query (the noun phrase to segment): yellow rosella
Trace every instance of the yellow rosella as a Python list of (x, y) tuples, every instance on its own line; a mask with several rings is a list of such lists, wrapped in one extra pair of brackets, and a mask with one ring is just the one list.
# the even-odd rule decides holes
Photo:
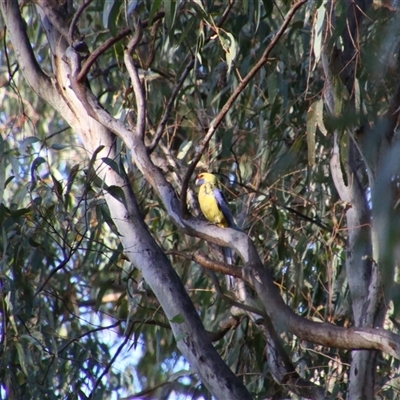
[[(198, 197), (200, 208), (205, 217), (211, 222), (222, 228), (230, 227), (234, 227), (235, 225), (234, 221), (226, 200), (218, 185), (218, 181), (215, 175), (208, 173), (201, 173), (196, 176), (196, 185), (199, 185)], [(232, 264), (232, 253), (231, 249), (227, 247), (223, 247), (224, 261), (229, 264)], [(227, 277), (227, 285), (228, 289), (232, 289), (232, 281), (231, 277)]]
[(205, 217), (211, 222), (217, 225), (217, 226), (225, 228), (234, 226), (234, 222), (227, 203), (223, 194), (218, 187), (218, 181), (215, 175), (208, 173), (201, 173), (197, 175), (195, 183), (200, 186), (198, 194), (199, 205)]

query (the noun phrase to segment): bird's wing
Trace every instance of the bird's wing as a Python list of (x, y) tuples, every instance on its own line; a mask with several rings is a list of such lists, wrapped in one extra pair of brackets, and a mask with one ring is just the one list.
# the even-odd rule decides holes
[(213, 190), (213, 193), (218, 205), (218, 206), (222, 213), (225, 219), (228, 226), (229, 227), (234, 227), (235, 225), (232, 215), (229, 209), (228, 204), (223, 194), (219, 189), (215, 187)]

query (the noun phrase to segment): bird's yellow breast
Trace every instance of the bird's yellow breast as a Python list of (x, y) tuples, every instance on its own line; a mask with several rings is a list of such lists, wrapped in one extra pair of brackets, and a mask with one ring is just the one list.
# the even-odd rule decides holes
[(199, 197), (199, 202), (201, 210), (206, 218), (211, 222), (221, 227), (227, 227), (227, 223), (225, 219), (223, 214), (220, 209), (213, 193), (214, 185), (208, 183), (204, 183), (204, 184), (200, 186), (198, 197)]

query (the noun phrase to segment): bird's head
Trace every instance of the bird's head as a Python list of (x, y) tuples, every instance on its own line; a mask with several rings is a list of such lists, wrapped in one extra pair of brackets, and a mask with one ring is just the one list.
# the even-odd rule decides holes
[(205, 173), (201, 173), (196, 176), (195, 184), (198, 185), (202, 185), (206, 183), (211, 183), (209, 184), (215, 185), (217, 184), (217, 180), (216, 176), (210, 173), (203, 172)]

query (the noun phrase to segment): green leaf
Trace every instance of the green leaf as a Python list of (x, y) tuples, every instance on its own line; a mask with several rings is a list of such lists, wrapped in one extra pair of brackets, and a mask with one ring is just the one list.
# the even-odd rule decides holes
[(95, 183), (99, 185), (101, 187), (103, 186), (103, 182), (97, 175), (94, 168), (94, 164), (97, 158), (97, 155), (103, 150), (105, 146), (104, 145), (100, 145), (93, 153), (90, 160), (87, 171), (87, 181), (89, 182), (96, 181)]
[(118, 164), (113, 160), (109, 158), (105, 157), (100, 159), (109, 166), (119, 175), (121, 174), (120, 168)]
[(104, 295), (112, 286), (115, 282), (115, 280), (113, 279), (108, 279), (105, 283), (101, 285), (98, 293), (96, 297), (95, 310), (98, 311), (102, 303), (102, 300)]
[(226, 36), (227, 35), (229, 39), (225, 42), (227, 44), (227, 48), (225, 50), (226, 62), (228, 66), (228, 69), (227, 74), (229, 74), (238, 51), (238, 48), (237, 43), (232, 34), (228, 32), (226, 32)]
[(192, 142), (190, 141), (188, 142), (183, 142), (180, 149), (179, 150), (178, 155), (177, 153), (177, 158), (181, 160), (185, 158), (188, 152), (192, 147)]
[(67, 148), (71, 147), (70, 145), (59, 143), (55, 143), (51, 145), (50, 148), (57, 151), (66, 149)]
[(9, 177), (8, 177), (5, 182), (4, 187), (4, 188), (8, 187), (6, 186), (16, 177), (13, 175)]
[(359, 79), (355, 79), (354, 84), (354, 97), (355, 109), (356, 115), (360, 115), (361, 111), (361, 92), (360, 88)]
[(19, 361), (19, 365), (20, 365), (23, 372), (26, 376), (28, 376), (27, 363), (26, 355), (25, 354), (22, 346), (18, 341), (17, 343), (16, 341), (15, 346), (17, 350)]
[(69, 195), (70, 193), (74, 182), (80, 167), (79, 164), (75, 164), (71, 169), (69, 173), (66, 189), (64, 197), (64, 201), (66, 206), (67, 209), (69, 205)]
[(324, 26), (326, 10), (326, 5), (324, 0), (321, 5), (318, 9), (317, 14), (314, 25), (314, 34), (313, 49), (315, 58), (314, 62), (313, 69), (314, 70), (320, 59), (323, 43), (322, 43), (324, 31)]
[(32, 163), (30, 171), (31, 175), (31, 184), (29, 190), (31, 193), (35, 188), (37, 183), (36, 180), (35, 171), (41, 164), (46, 163), (46, 160), (42, 157), (37, 157)]
[(184, 339), (187, 335), (186, 333), (182, 332), (178, 334), (175, 339), (176, 339), (176, 342), (178, 342)]
[(0, 203), (0, 226), (4, 225), (3, 224), (4, 219), (6, 215), (8, 216), (10, 212), (10, 210), (2, 203)]
[(19, 219), (18, 218), (31, 212), (31, 209), (29, 208), (23, 208), (19, 209), (11, 211), (11, 217), (15, 219)]
[(58, 199), (61, 200), (62, 200), (62, 196), (63, 188), (61, 182), (57, 180), (53, 174), (51, 173), (50, 175), (54, 186), (53, 187), (54, 190), (56, 194)]
[(126, 200), (124, 192), (122, 188), (118, 186), (114, 185), (110, 185), (112, 186), (105, 187), (105, 189), (108, 193), (126, 206)]
[(270, 0), (263, 0), (264, 8), (266, 12), (264, 18), (271, 15), (274, 7), (274, 2)]
[(255, 0), (256, 4), (255, 11), (255, 32), (257, 32), (260, 24), (261, 16), (261, 1), (259, 0)]
[(189, 33), (193, 33), (195, 25), (197, 22), (198, 21), (194, 18), (190, 18), (186, 25), (185, 26), (183, 31), (179, 37), (179, 39), (177, 43), (177, 46), (180, 46), (186, 39)]
[(233, 137), (233, 128), (229, 128), (231, 129), (226, 130), (223, 135), (222, 138), (222, 143), (221, 156), (223, 159), (229, 157), (231, 153), (231, 149)]
[(19, 339), (24, 339), (34, 346), (41, 352), (43, 351), (43, 346), (45, 343), (43, 335), (40, 331), (36, 330), (32, 331), (31, 330), (29, 334), (22, 334)]
[(123, 5), (123, 1), (121, 0), (108, 0), (104, 2), (103, 15), (103, 25), (104, 27), (109, 29), (114, 36), (117, 32), (117, 23), (118, 17), (121, 11), (121, 6)]
[(118, 236), (121, 236), (116, 226), (109, 213), (109, 211), (108, 207), (104, 204), (101, 204), (96, 207), (96, 211), (98, 211), (98, 214), (99, 222), (103, 222), (103, 221), (108, 225), (112, 232)]
[(178, 314), (175, 316), (171, 319), (170, 318), (170, 322), (179, 324), (184, 323), (185, 320), (184, 319), (182, 315), (180, 314)]
[(315, 165), (315, 149), (316, 145), (315, 141), (315, 137), (317, 125), (317, 114), (316, 110), (317, 102), (311, 104), (308, 110), (306, 119), (307, 133), (308, 158), (308, 164), (311, 166)]
[(317, 102), (316, 109), (316, 115), (317, 125), (320, 131), (326, 136), (328, 133), (327, 129), (326, 129), (323, 117), (323, 113), (324, 103), (322, 99), (321, 99)]
[(152, 4), (151, 9), (149, 15), (149, 26), (151, 26), (153, 22), (153, 19), (158, 10), (159, 10), (162, 0), (155, 0), (151, 2), (153, 3)]
[(42, 157), (38, 157), (32, 162), (31, 169), (31, 177), (32, 181), (35, 181), (36, 179), (34, 174), (36, 169), (42, 164), (46, 163), (46, 160)]
[(139, 0), (125, 0), (125, 2), (126, 14), (128, 18), (130, 17), (132, 13), (134, 13), (137, 8)]
[(337, 76), (333, 79), (334, 91), (334, 116), (337, 117), (341, 116), (341, 115), (343, 111), (343, 107), (344, 101), (348, 99), (348, 93), (347, 89), (340, 79), (341, 78)]
[(172, 28), (174, 24), (176, 16), (177, 9), (176, 4), (176, 0), (164, 0), (165, 18), (167, 26), (168, 29), (172, 31)]
[(199, 0), (192, 0), (192, 3), (194, 7), (196, 13), (201, 19), (205, 20), (205, 21), (210, 19), (209, 14), (208, 14), (203, 6), (202, 2)]
[(275, 71), (272, 71), (267, 78), (267, 79), (268, 99), (270, 104), (274, 104), (277, 98), (278, 90), (277, 77)]

